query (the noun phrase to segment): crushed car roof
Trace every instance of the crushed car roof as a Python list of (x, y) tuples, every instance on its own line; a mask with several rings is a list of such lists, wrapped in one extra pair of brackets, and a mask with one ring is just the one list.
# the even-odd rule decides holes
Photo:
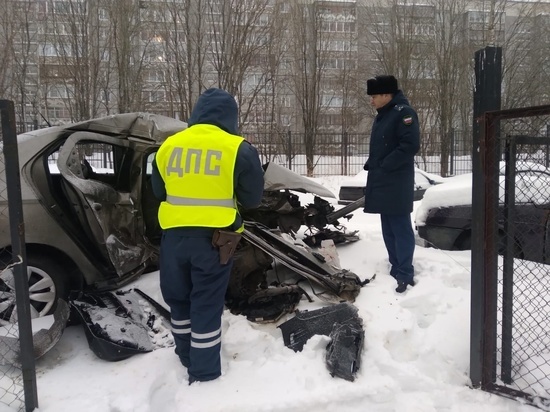
[(67, 126), (67, 130), (89, 131), (102, 133), (106, 133), (112, 135), (119, 135), (123, 137), (133, 137), (155, 142), (161, 142), (171, 135), (186, 128), (188, 123), (168, 117), (160, 115), (148, 113), (123, 113), (97, 119), (93, 119)]

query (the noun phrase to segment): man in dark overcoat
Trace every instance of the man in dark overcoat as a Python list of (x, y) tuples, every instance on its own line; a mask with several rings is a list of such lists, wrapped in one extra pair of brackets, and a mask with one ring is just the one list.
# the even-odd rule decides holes
[(391, 266), (390, 273), (397, 281), (396, 293), (404, 293), (408, 286), (414, 286), (414, 275), (413, 258), (415, 246), (415, 238), (410, 215), (413, 209), (414, 185), (414, 157), (419, 149), (419, 124), (416, 112), (411, 108), (407, 99), (398, 86), (397, 78), (390, 75), (380, 75), (367, 81), (367, 93), (371, 98), (371, 105), (376, 109), (377, 114), (372, 127), (369, 157), (363, 168), (368, 171), (366, 187), (364, 212), (380, 214), (383, 237)]

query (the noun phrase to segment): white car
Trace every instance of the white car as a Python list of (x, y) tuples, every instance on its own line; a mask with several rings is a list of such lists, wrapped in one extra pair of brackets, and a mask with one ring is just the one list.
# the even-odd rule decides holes
[[(444, 183), (428, 190), (416, 211), (415, 221), (419, 236), (430, 246), (445, 250), (470, 250), (472, 241), (472, 187), (473, 175), (469, 173), (447, 179)], [(514, 244), (514, 256), (522, 259), (549, 264), (550, 260), (550, 184), (550, 169), (540, 164), (528, 162), (518, 162), (516, 166), (514, 216), (515, 233)], [(504, 161), (500, 166), (499, 187), (500, 204), (497, 211), (499, 238), (504, 239), (506, 234), (504, 223), (505, 178), (504, 173)], [(499, 253), (504, 253), (501, 247), (505, 242), (499, 244)]]

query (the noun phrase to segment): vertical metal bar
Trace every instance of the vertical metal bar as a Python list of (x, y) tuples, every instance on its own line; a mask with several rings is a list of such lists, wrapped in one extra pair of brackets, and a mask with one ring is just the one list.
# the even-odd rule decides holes
[(22, 369), (24, 387), (25, 407), (27, 411), (32, 411), (38, 408), (38, 400), (36, 380), (34, 352), (28, 284), (24, 230), (24, 225), (21, 192), (21, 183), (20, 179), (15, 114), (13, 101), (0, 100), (0, 111), (6, 176), (12, 251), (12, 256), (22, 262), (13, 266), (17, 308), (20, 350), (20, 358)]
[(496, 382), (496, 360), (497, 314), (498, 284), (498, 215), (499, 189), (499, 167), (500, 151), (498, 139), (499, 119), (489, 113), (485, 113), (485, 133), (486, 149), (484, 153), (485, 196), (484, 235), (484, 258), (483, 267), (485, 314), (485, 335), (483, 341), (483, 351), (484, 365), (482, 377), (482, 386)]
[(501, 48), (495, 47), (487, 47), (475, 52), (475, 70), (476, 80), (474, 94), (474, 114), (472, 152), (473, 185), (472, 196), (472, 232), (471, 289), (470, 378), (473, 386), (478, 387), (487, 384), (487, 371), (492, 365), (487, 366), (491, 359), (486, 358), (487, 339), (492, 331), (491, 324), (486, 323), (490, 318), (491, 307), (487, 307), (487, 299), (491, 292), (487, 290), (488, 284), (485, 278), (490, 270), (487, 266), (487, 257), (491, 252), (487, 247), (486, 241), (492, 234), (487, 232), (489, 219), (486, 215), (487, 195), (487, 189), (490, 185), (490, 177), (485, 175), (488, 166), (487, 162), (491, 155), (489, 143), (485, 137), (488, 133), (487, 119), (483, 114), (490, 110), (499, 110), (501, 100), (500, 92), (501, 84)]
[(292, 135), (290, 129), (287, 133), (287, 137), (288, 151), (287, 155), (288, 165), (289, 170), (292, 170)]
[[(550, 167), (550, 145), (547, 144), (546, 146), (545, 159), (545, 165), (546, 167)], [(546, 127), (546, 137), (549, 138), (550, 138), (550, 124), (547, 124)]]
[(455, 136), (454, 131), (455, 130), (451, 129), (450, 136), (450, 145), (451, 143), (450, 152), (450, 175), (453, 176), (454, 174), (455, 153)]
[(348, 136), (347, 132), (343, 132), (342, 137), (342, 150), (341, 175), (347, 175), (348, 173), (348, 162), (349, 150), (348, 144), (349, 146)]
[(485, 194), (484, 188), (485, 177), (483, 173), (482, 162), (485, 145), (482, 137), (483, 119), (481, 109), (475, 105), (479, 99), (475, 99), (475, 94), (480, 93), (479, 83), (481, 75), (481, 67), (479, 51), (476, 55), (476, 88), (474, 93), (474, 116), (472, 150), (472, 218), (471, 241), (471, 292), (470, 325), (470, 379), (474, 387), (480, 387), (482, 383), (483, 357), (482, 352), (485, 326), (484, 322), (485, 316), (483, 270), (484, 251), (483, 244), (483, 230)]
[(501, 378), (504, 383), (508, 384), (512, 383), (512, 342), (513, 320), (513, 291), (514, 279), (515, 223), (514, 215), (515, 208), (516, 155), (517, 149), (515, 140), (513, 136), (509, 136), (506, 142), (505, 158), (506, 162), (505, 181), (504, 218), (504, 236), (503, 277), (502, 318), (502, 349)]

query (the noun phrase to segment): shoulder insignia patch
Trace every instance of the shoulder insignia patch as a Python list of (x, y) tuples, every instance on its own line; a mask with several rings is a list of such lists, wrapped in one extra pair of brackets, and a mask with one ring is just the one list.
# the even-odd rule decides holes
[(413, 117), (410, 115), (406, 115), (408, 116), (404, 116), (402, 120), (405, 125), (411, 125), (413, 122)]

